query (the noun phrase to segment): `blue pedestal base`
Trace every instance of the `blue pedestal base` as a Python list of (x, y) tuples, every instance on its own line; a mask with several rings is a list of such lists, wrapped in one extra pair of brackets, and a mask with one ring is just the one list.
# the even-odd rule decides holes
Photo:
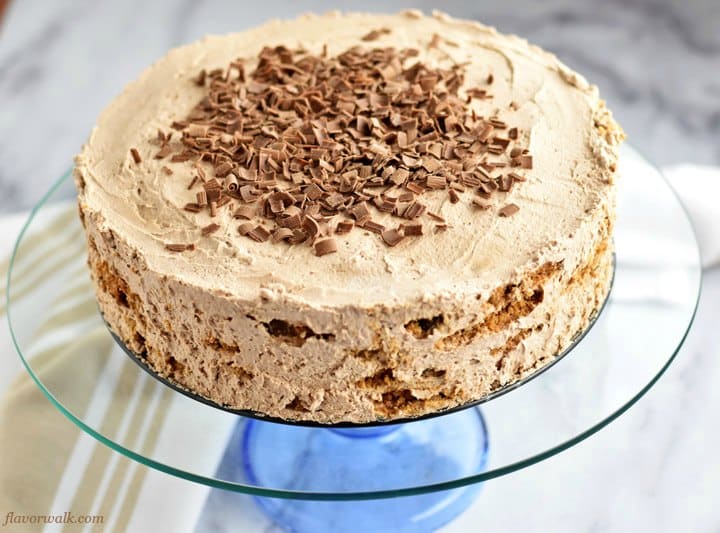
[[(453, 414), (417, 422), (371, 428), (345, 429), (310, 428), (255, 421), (248, 422), (243, 433), (243, 459), (245, 474), (250, 482), (257, 485), (307, 492), (358, 492), (426, 485), (463, 477), (482, 470), (487, 462), (488, 438), (484, 421), (479, 409), (468, 409)], [(432, 531), (448, 522), (468, 507), (478, 492), (479, 484), (458, 489), (415, 496), (377, 500), (355, 501), (321, 501), (257, 498), (259, 505), (272, 520), (292, 532), (370, 533), (391, 531), (395, 533)]]

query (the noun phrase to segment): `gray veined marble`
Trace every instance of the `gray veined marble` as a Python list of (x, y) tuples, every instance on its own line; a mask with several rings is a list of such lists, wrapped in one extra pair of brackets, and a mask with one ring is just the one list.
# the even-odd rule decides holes
[(71, 165), (72, 156), (86, 138), (98, 113), (126, 84), (169, 48), (195, 39), (207, 33), (231, 32), (255, 25), (273, 16), (291, 16), (310, 10), (323, 12), (329, 9), (388, 11), (417, 6), (427, 11), (437, 7), (456, 16), (474, 18), (498, 27), (501, 31), (517, 33), (553, 51), (597, 85), (627, 132), (631, 143), (659, 165), (681, 162), (720, 163), (720, 2), (713, 0), (607, 0), (600, 2), (563, 0), (503, 2), (442, 1), (318, 1), (209, 2), (128, 0), (121, 2), (14, 0), (0, 28), (0, 211), (10, 211), (29, 207), (55, 179)]
[[(272, 17), (332, 9), (386, 11), (418, 6), (426, 11), (436, 7), (457, 16), (473, 18), (523, 36), (553, 52), (596, 84), (627, 132), (629, 141), (658, 165), (685, 162), (720, 164), (720, 1), (716, 0), (568, 0), (481, 2), (450, 0), (444, 2), (414, 1), (263, 1), (127, 0), (115, 3), (86, 0), (14, 0), (0, 26), (0, 212), (29, 208), (72, 163), (72, 157), (90, 131), (100, 110), (149, 64), (169, 48), (198, 38), (205, 34), (238, 31)], [(488, 483), (472, 508), (449, 526), (447, 531), (462, 532), (486, 531), (623, 532), (720, 531), (720, 511), (717, 505), (717, 482), (720, 477), (720, 432), (716, 428), (720, 389), (710, 377), (720, 375), (716, 329), (720, 308), (720, 272), (708, 273), (697, 322), (682, 353), (660, 383), (626, 415), (588, 441), (534, 467)], [(252, 506), (252, 499), (213, 490), (196, 531), (275, 531)]]

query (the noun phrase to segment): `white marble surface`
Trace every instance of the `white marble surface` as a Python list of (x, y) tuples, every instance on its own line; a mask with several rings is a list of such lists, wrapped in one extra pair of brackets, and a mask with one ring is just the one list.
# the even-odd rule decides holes
[[(627, 131), (631, 143), (660, 165), (685, 162), (720, 164), (720, 3), (715, 0), (636, 0), (516, 2), (341, 1), (183, 2), (132, 0), (121, 2), (14, 0), (0, 30), (0, 212), (29, 207), (68, 166), (102, 107), (147, 65), (171, 47), (210, 33), (223, 33), (252, 26), (274, 16), (330, 9), (396, 10), (405, 7), (440, 8), (453, 14), (476, 18), (506, 31), (519, 33), (553, 51), (596, 83)], [(487, 483), (473, 508), (452, 524), (447, 531), (595, 531), (720, 532), (717, 486), (720, 482), (720, 431), (716, 428), (720, 410), (720, 353), (716, 322), (720, 316), (720, 271), (708, 272), (697, 322), (683, 351), (661, 382), (629, 413), (590, 440), (533, 468)], [(217, 491), (212, 493), (198, 527), (198, 532), (272, 531), (248, 499)]]

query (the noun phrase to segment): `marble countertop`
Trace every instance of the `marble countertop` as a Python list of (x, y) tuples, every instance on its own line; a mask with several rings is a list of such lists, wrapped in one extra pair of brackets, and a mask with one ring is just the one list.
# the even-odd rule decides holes
[[(720, 376), (716, 322), (720, 312), (720, 271), (708, 272), (697, 322), (680, 357), (663, 379), (632, 411), (591, 439), (539, 465), (488, 483), (472, 509), (451, 525), (449, 531), (719, 531), (720, 513), (715, 498), (720, 477), (720, 432), (715, 428), (720, 402), (720, 390), (708, 376)], [(123, 86), (168, 49), (210, 33), (227, 33), (255, 25), (275, 16), (330, 9), (388, 11), (390, 3), (377, 1), (221, 2), (127, 0), (120, 2), (14, 0), (0, 25), (0, 213), (29, 208), (71, 164), (73, 155), (86, 138), (99, 112)], [(648, 0), (476, 2), (451, 0), (441, 2), (393, 1), (392, 10), (416, 6), (427, 11), (437, 6), (454, 15), (476, 19), (523, 36), (553, 52), (600, 87), (600, 91), (627, 132), (629, 142), (659, 166), (685, 162), (720, 165), (720, 2), (713, 0)], [(197, 531), (228, 532), (226, 524), (252, 524), (255, 531), (271, 531), (247, 499), (216, 491), (209, 498)]]

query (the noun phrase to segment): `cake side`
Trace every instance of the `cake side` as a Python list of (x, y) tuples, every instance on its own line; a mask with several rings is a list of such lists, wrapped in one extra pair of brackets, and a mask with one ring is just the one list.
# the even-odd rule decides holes
[(325, 311), (291, 308), (272, 299), (243, 303), (162, 277), (138, 264), (136, 252), (104, 226), (97, 214), (83, 217), (89, 241), (89, 261), (101, 309), (112, 328), (147, 365), (170, 380), (221, 405), (239, 409), (249, 409), (272, 416), (326, 423), (342, 421), (364, 422), (425, 414), (480, 398), (540, 368), (568, 346), (576, 334), (584, 330), (606, 296), (612, 271), (612, 234), (614, 203), (611, 196), (581, 237), (590, 247), (574, 266), (558, 257), (540, 263), (511, 282), (497, 286), (486, 300), (471, 294), (463, 300), (439, 301), (402, 309), (374, 308)]
[[(289, 310), (270, 301), (258, 304), (239, 303), (163, 277), (128, 262), (133, 253), (109, 231), (100, 230), (92, 215), (84, 217), (89, 239), (89, 263), (103, 317), (129, 348), (141, 357), (142, 362), (169, 380), (216, 403), (236, 409), (247, 409), (275, 417), (329, 423), (341, 421), (364, 422), (425, 414), (478, 399), (533, 372), (560, 354), (587, 325), (606, 297), (612, 272), (611, 216), (598, 223), (596, 245), (574, 270), (566, 271), (562, 261), (544, 263), (524, 275), (522, 281), (497, 286), (490, 299), (443, 302), (417, 309), (367, 309), (360, 314), (352, 308), (323, 317), (315, 311)], [(341, 313), (350, 315), (347, 323)]]

